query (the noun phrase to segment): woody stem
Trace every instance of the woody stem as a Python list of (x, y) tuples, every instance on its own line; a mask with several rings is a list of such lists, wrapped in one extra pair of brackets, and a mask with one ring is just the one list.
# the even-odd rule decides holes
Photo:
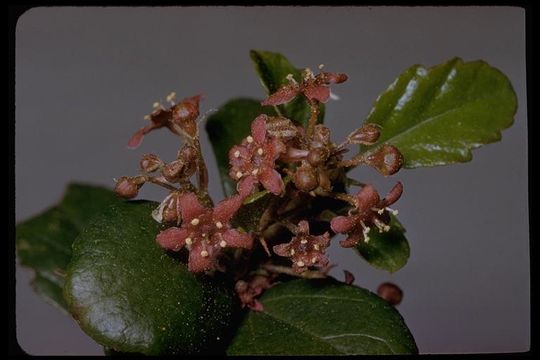
[(198, 177), (197, 175), (198, 180), (198, 184), (199, 188), (202, 192), (207, 193), (208, 187), (208, 172), (202, 153), (200, 142), (197, 137), (193, 142), (196, 148), (197, 152), (197, 159)]
[(326, 275), (321, 273), (317, 271), (305, 271), (301, 273), (295, 272), (292, 268), (283, 266), (269, 264), (265, 264), (260, 267), (270, 272), (277, 273), (286, 274), (292, 276), (304, 278), (309, 279), (326, 278)]
[(177, 188), (170, 184), (165, 181), (163, 177), (157, 177), (147, 176), (147, 181), (163, 187), (169, 190), (173, 191), (178, 190)]
[(306, 131), (307, 138), (309, 139), (313, 136), (314, 128), (317, 122), (317, 120), (319, 113), (319, 109), (318, 102), (313, 100), (308, 100), (310, 107), (311, 112)]
[(343, 160), (337, 163), (337, 166), (338, 168), (343, 167), (352, 167), (356, 166), (365, 161), (363, 154), (359, 154), (354, 157), (348, 160)]

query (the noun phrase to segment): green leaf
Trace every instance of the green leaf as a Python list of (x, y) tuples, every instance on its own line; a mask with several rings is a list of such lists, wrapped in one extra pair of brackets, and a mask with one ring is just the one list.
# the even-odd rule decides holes
[[(291, 73), (297, 82), (301, 82), (302, 69), (298, 69), (291, 64), (282, 54), (274, 52), (255, 50), (250, 50), (250, 56), (260, 80), (268, 95), (273, 93), (279, 89), (283, 84), (288, 84), (287, 75)], [(303, 96), (299, 96), (287, 104), (276, 106), (280, 114), (294, 121), (299, 124), (306, 126), (308, 122), (311, 112), (309, 104)], [(319, 106), (319, 111), (318, 122), (322, 123), (324, 118), (325, 106), (321, 103)]]
[(395, 146), (403, 153), (405, 161), (404, 166), (408, 168), (442, 165), (470, 161), (472, 157), (471, 150), (485, 144), (501, 140), (500, 131), (510, 126), (517, 108), (517, 98), (510, 82), (504, 74), (483, 61), (464, 62), (457, 57), (447, 62), (428, 69), (418, 65), (413, 66), (400, 75), (377, 100), (365, 122), (378, 124), (382, 126), (380, 140), (375, 145), (361, 148), (368, 152), (374, 152), (380, 144), (387, 143)]
[(227, 351), (228, 355), (356, 355), (379, 354), (413, 354), (418, 352), (413, 338), (400, 315), (393, 307), (373, 293), (358, 287), (344, 284), (331, 279), (322, 280), (296, 280), (279, 284), (266, 291), (260, 300), (265, 308), (263, 312), (249, 312)]
[(405, 230), (395, 216), (391, 215), (390, 231), (380, 233), (377, 228), (373, 227), (368, 234), (370, 241), (367, 243), (361, 241), (357, 244), (356, 249), (362, 257), (372, 265), (377, 268), (389, 271), (391, 273), (395, 272), (403, 267), (407, 262), (410, 255), (410, 247), (404, 234)]
[(112, 203), (120, 201), (113, 192), (101, 187), (73, 183), (68, 185), (65, 195), (58, 205), (17, 225), (16, 232), (16, 242), (18, 256), (22, 265), (33, 268), (37, 274), (32, 282), (32, 286), (36, 292), (46, 300), (61, 309), (66, 309), (64, 300), (62, 296), (62, 290), (66, 268), (71, 258), (71, 246), (76, 237), (91, 217), (98, 212)]
[(262, 107), (259, 100), (244, 98), (238, 98), (229, 101), (220, 107), (218, 111), (208, 117), (206, 129), (215, 154), (223, 188), (226, 196), (230, 196), (236, 192), (236, 183), (229, 176), (229, 164), (228, 153), (231, 147), (240, 143), (250, 132), (251, 122), (259, 115), (263, 113), (272, 116), (277, 115), (272, 107)]
[(158, 203), (137, 201), (114, 204), (104, 212), (96, 216), (77, 238), (73, 245), (73, 257), (69, 266), (64, 291), (64, 295), (71, 313), (83, 330), (97, 342), (118, 352), (139, 353), (150, 355), (205, 352), (219, 352), (230, 326), (235, 301), (231, 293), (219, 284), (203, 276), (197, 277), (188, 271), (186, 266), (165, 252), (154, 240), (161, 226), (151, 218), (150, 214)]

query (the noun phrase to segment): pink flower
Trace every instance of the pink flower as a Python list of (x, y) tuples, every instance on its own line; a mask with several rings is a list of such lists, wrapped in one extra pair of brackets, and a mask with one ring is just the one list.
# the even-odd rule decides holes
[(285, 84), (272, 94), (268, 98), (261, 102), (262, 105), (281, 105), (290, 101), (300, 94), (303, 94), (307, 99), (311, 101), (315, 100), (323, 103), (327, 102), (330, 96), (330, 89), (328, 85), (336, 83), (337, 84), (344, 82), (348, 79), (347, 74), (322, 72), (315, 76), (313, 74), (309, 69), (306, 69), (304, 79), (299, 85), (290, 74), (288, 77), (289, 84)]
[(230, 220), (242, 204), (243, 198), (237, 195), (222, 201), (214, 208), (207, 208), (202, 206), (194, 193), (186, 193), (179, 198), (179, 204), (182, 220), (182, 227), (172, 227), (160, 232), (155, 239), (162, 247), (169, 250), (178, 251), (185, 246), (189, 251), (188, 269), (193, 272), (201, 272), (206, 270), (215, 269), (217, 258), (222, 249), (229, 247), (251, 249), (253, 240), (248, 233), (242, 233), (231, 227)]
[(239, 193), (243, 196), (249, 195), (254, 189), (256, 184), (261, 183), (263, 187), (274, 194), (279, 195), (284, 189), (284, 184), (280, 174), (275, 169), (275, 162), (285, 150), (285, 146), (282, 141), (274, 137), (268, 136), (266, 124), (267, 116), (263, 114), (257, 117), (251, 124), (251, 134), (244, 139), (240, 145), (233, 146), (229, 152), (229, 162), (231, 166), (229, 174), (233, 179), (239, 181), (238, 186)]
[(353, 209), (349, 210), (349, 216), (338, 216), (332, 219), (331, 224), (332, 230), (337, 233), (344, 233), (348, 234), (348, 238), (340, 242), (341, 246), (346, 247), (353, 247), (361, 240), (368, 242), (369, 240), (368, 234), (372, 226), (376, 226), (380, 232), (390, 230), (388, 224), (390, 220), (388, 212), (396, 212), (388, 207), (397, 201), (400, 197), (403, 191), (403, 187), (400, 181), (394, 186), (390, 191), (385, 198), (381, 200), (378, 193), (373, 186), (369, 185), (365, 186), (355, 195), (356, 205)]
[(235, 290), (239, 298), (243, 308), (247, 306), (249, 308), (254, 311), (259, 312), (264, 310), (263, 305), (255, 298), (261, 295), (264, 291), (272, 286), (272, 279), (266, 276), (259, 275), (255, 275), (248, 281), (240, 280), (236, 282), (235, 286)]
[(137, 148), (141, 143), (145, 135), (154, 130), (159, 128), (166, 127), (172, 132), (178, 135), (185, 133), (192, 137), (196, 135), (196, 120), (199, 115), (199, 103), (203, 95), (197, 95), (185, 99), (167, 109), (163, 108), (160, 103), (155, 103), (155, 110), (145, 118), (151, 121), (151, 124), (141, 128), (132, 136), (128, 143), (128, 147), (132, 149)]
[(285, 257), (290, 257), (293, 263), (292, 269), (299, 273), (306, 271), (308, 267), (313, 266), (323, 267), (328, 264), (328, 260), (324, 253), (330, 242), (330, 237), (328, 232), (318, 236), (310, 235), (309, 224), (307, 221), (303, 220), (298, 223), (297, 231), (289, 243), (280, 244), (273, 247), (273, 250), (277, 255)]

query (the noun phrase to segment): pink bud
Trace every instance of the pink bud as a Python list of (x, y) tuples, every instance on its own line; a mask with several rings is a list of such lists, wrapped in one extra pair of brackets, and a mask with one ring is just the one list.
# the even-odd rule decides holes
[(389, 282), (387, 282), (380, 285), (377, 290), (377, 294), (383, 299), (389, 303), (394, 306), (399, 304), (402, 300), (403, 294), (402, 290), (396, 285)]
[(361, 144), (370, 145), (375, 143), (378, 139), (380, 135), (379, 129), (376, 125), (367, 123), (363, 125), (363, 126), (353, 132), (349, 137), (350, 143), (355, 144)]
[(147, 154), (143, 155), (140, 161), (140, 167), (142, 171), (149, 173), (153, 172), (157, 170), (164, 165), (163, 161), (157, 156), (153, 154)]
[(366, 164), (371, 166), (377, 169), (382, 175), (387, 176), (391, 175), (399, 171), (402, 166), (404, 161), (403, 156), (398, 149), (394, 146), (387, 144), (385, 144), (380, 147), (373, 153), (369, 154), (364, 160)]
[(116, 183), (115, 190), (116, 194), (123, 198), (130, 199), (136, 197), (138, 194), (139, 188), (145, 183), (141, 179), (141, 177), (130, 178), (130, 177), (123, 176), (118, 179)]

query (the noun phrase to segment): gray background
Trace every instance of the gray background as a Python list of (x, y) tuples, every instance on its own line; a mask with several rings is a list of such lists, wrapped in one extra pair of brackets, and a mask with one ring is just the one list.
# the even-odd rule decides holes
[[(350, 81), (333, 88), (342, 100), (327, 105), (327, 121), (337, 142), (353, 129), (367, 114), (375, 98), (403, 70), (416, 62), (430, 67), (456, 55), (468, 60), (484, 59), (508, 75), (518, 95), (519, 107), (514, 126), (503, 133), (503, 141), (474, 151), (474, 162), (452, 166), (402, 171), (390, 178), (383, 178), (370, 169), (355, 169), (355, 177), (373, 183), (384, 193), (399, 179), (404, 183), (405, 192), (398, 204), (401, 222), (406, 226), (412, 252), (408, 265), (393, 275), (371, 268), (352, 251), (335, 246), (330, 249), (331, 260), (341, 265), (331, 273), (341, 280), (343, 267), (355, 273), (357, 284), (373, 290), (383, 281), (394, 281), (405, 290), (404, 302), (398, 307), (414, 335), (422, 353), (495, 352), (526, 351), (529, 347), (530, 308), (527, 185), (527, 156), (524, 10), (510, 7), (416, 8), (383, 7), (335, 8), (252, 7), (128, 8), (33, 8), (19, 19), (16, 34), (16, 220), (24, 220), (58, 201), (68, 181), (75, 180), (113, 186), (112, 177), (136, 173), (140, 154), (154, 152), (171, 161), (176, 152), (176, 139), (165, 131), (152, 133), (136, 151), (126, 150), (126, 142), (134, 131), (144, 124), (143, 116), (150, 112), (152, 103), (175, 89), (180, 98), (202, 92), (207, 93), (201, 111), (215, 108), (235, 96), (263, 96), (263, 91), (252, 69), (248, 53), (251, 48), (283, 52), (295, 65), (314, 67), (323, 62), (327, 70), (347, 72)], [(28, 286), (32, 271), (17, 267), (17, 334), (20, 345), (31, 354), (101, 354), (101, 348), (82, 332), (72, 320), (38, 298)], [(222, 196), (212, 152), (205, 133), (202, 140), (211, 174), (211, 194), (218, 200)], [(160, 200), (166, 193), (146, 185), (140, 197)]]

